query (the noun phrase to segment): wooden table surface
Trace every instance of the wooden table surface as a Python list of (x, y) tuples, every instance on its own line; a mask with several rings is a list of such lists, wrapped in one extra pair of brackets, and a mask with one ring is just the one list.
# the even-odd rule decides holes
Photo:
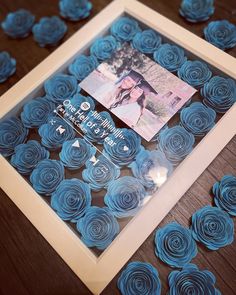
[[(3, 191), (0, 191), (0, 295), (11, 295), (73, 295), (86, 295), (91, 293), (57, 254), (53, 249), (12, 202)], [(190, 216), (198, 209), (213, 202), (210, 190), (214, 182), (218, 180), (225, 174), (236, 174), (236, 136), (233, 139), (192, 186), (175, 207), (162, 222), (160, 227), (174, 220), (184, 225), (189, 225)], [(199, 246), (199, 253), (193, 261), (202, 269), (207, 269), (213, 272), (217, 279), (217, 286), (224, 295), (236, 294), (236, 240), (233, 244), (218, 251), (211, 252)], [(40, 48), (34, 41), (32, 36), (20, 41), (9, 39), (0, 29), (0, 51), (7, 50), (17, 61), (17, 73), (6, 82), (0, 85), (0, 95), (6, 91), (52, 52), (55, 48)], [(21, 8), (29, 9), (38, 19), (43, 16), (58, 14), (58, 0), (16, 0), (12, 1), (6, 0), (0, 0), (0, 22), (4, 19), (8, 12)], [(145, 4), (201, 37), (205, 24), (190, 25), (179, 16), (178, 11), (181, 0), (142, 0)], [(154, 256), (153, 232), (131, 259), (150, 262), (158, 269), (162, 283), (162, 294), (166, 294), (168, 288), (167, 277), (171, 270)], [(215, 2), (216, 10), (212, 19), (227, 19), (232, 22), (236, 23), (236, 0), (219, 0)], [(67, 22), (69, 30), (64, 41), (69, 37), (110, 2), (109, 0), (93, 0), (94, 8), (89, 19), (76, 23)], [(116, 286), (118, 275), (113, 280), (103, 292), (102, 295), (111, 295), (120, 294)], [(236, 58), (236, 47), (227, 52)]]

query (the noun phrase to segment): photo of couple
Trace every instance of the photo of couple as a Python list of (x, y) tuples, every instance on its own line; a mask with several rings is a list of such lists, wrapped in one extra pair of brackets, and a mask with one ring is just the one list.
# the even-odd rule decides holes
[[(140, 53), (135, 55), (141, 60), (142, 67), (136, 67), (133, 64), (131, 69), (124, 65), (124, 61), (120, 55), (124, 55), (134, 51), (129, 48), (123, 47), (117, 54), (117, 58), (113, 57), (112, 61), (107, 61), (102, 64), (80, 83), (80, 87), (109, 110), (121, 120), (134, 130), (146, 140), (150, 141), (155, 135), (167, 122), (189, 99), (196, 91), (196, 90), (154, 62), (149, 58)], [(130, 59), (133, 57), (131, 53)]]

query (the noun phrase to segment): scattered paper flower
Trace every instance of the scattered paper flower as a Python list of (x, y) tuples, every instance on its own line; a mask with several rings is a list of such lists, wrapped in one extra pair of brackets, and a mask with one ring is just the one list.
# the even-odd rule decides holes
[(154, 53), (160, 45), (162, 41), (161, 36), (151, 29), (150, 29), (140, 32), (136, 33), (136, 34), (133, 39), (132, 44), (134, 48), (141, 52), (145, 54), (150, 54)]
[(11, 163), (18, 171), (19, 172), (24, 175), (29, 175), (35, 167), (41, 160), (48, 159), (50, 154), (49, 153), (46, 149), (39, 144), (36, 140), (29, 140), (28, 142), (24, 144), (20, 144), (16, 146), (15, 151), (11, 158)]
[(28, 134), (28, 129), (24, 127), (24, 126), (19, 118), (15, 117), (11, 117), (2, 121), (0, 125), (0, 152), (3, 156), (7, 157), (13, 154), (14, 152), (15, 147), (20, 144), (25, 142), (26, 139)]
[(56, 160), (46, 159), (39, 162), (32, 172), (30, 176), (30, 182), (31, 182), (34, 189), (40, 194), (46, 195), (46, 196), (50, 195), (55, 191), (57, 187), (64, 178), (64, 168), (61, 162)]
[(192, 234), (194, 239), (204, 244), (208, 249), (213, 250), (217, 250), (222, 247), (224, 247), (232, 243), (234, 239), (234, 225), (233, 221), (230, 217), (229, 214), (222, 210), (217, 207), (205, 206), (193, 214), (192, 219)]
[(61, 182), (53, 193), (51, 197), (51, 205), (53, 209), (54, 209), (61, 219), (75, 223), (84, 215), (86, 210), (90, 207), (91, 203), (91, 193), (89, 185), (78, 179), (73, 178), (71, 179), (66, 179)]
[(107, 248), (117, 235), (119, 232), (119, 224), (114, 216), (108, 208), (104, 207), (100, 208), (100, 207), (93, 206), (87, 209), (84, 216), (78, 220), (77, 227), (78, 230), (81, 234), (81, 239), (87, 247), (96, 247), (100, 250), (103, 250)]
[(104, 202), (110, 209), (116, 217), (121, 218), (133, 216), (138, 212), (143, 205), (143, 201), (147, 194), (144, 187), (141, 182), (137, 179), (133, 177), (129, 176), (124, 176), (115, 180), (110, 182), (108, 186), (107, 192), (104, 198)]
[(114, 37), (109, 35), (110, 36), (101, 37), (96, 40), (95, 41), (90, 48), (90, 52), (92, 56), (93, 54), (98, 60), (103, 61), (107, 59), (111, 58), (111, 57), (117, 48), (118, 46), (118, 44), (115, 38)]
[(68, 168), (69, 169), (73, 170), (81, 168), (86, 162), (88, 160), (96, 154), (96, 148), (87, 142), (82, 138), (77, 138), (63, 142), (62, 149), (59, 155), (60, 159), (64, 166)]
[(197, 246), (195, 241), (192, 237), (191, 232), (188, 228), (186, 228), (175, 222), (173, 222), (157, 230), (155, 236), (155, 253), (157, 257), (158, 257), (165, 263), (172, 267), (181, 268), (187, 264), (191, 262), (191, 261), (197, 254)]
[(110, 182), (116, 179), (120, 176), (120, 169), (104, 156), (100, 155), (99, 157), (95, 159), (91, 159), (86, 162), (86, 168), (82, 173), (83, 180), (89, 183), (92, 190), (96, 191), (100, 191), (102, 189), (107, 188)]
[(121, 17), (112, 25), (111, 30), (111, 34), (119, 41), (131, 41), (136, 34), (137, 33), (141, 31), (141, 30), (137, 21), (131, 18), (127, 17)]
[(14, 74), (16, 70), (16, 61), (15, 59), (11, 57), (9, 53), (5, 51), (1, 51), (3, 52), (0, 52), (0, 83), (1, 83), (5, 82), (8, 78)]
[(188, 21), (194, 23), (205, 21), (209, 19), (213, 14), (215, 9), (214, 6), (214, 0), (183, 0), (179, 11), (181, 15), (182, 16)]
[(212, 190), (214, 195), (214, 201), (217, 206), (218, 207), (224, 210), (233, 216), (236, 216), (236, 177), (232, 175), (226, 175), (222, 177), (222, 179), (218, 182), (216, 182), (213, 186)]
[(91, 72), (97, 68), (99, 64), (97, 59), (96, 57), (91, 55), (92, 56), (79, 55), (73, 62), (73, 63), (69, 65), (69, 73), (73, 75), (78, 81), (81, 81), (87, 77)]
[(188, 131), (192, 133), (193, 135), (198, 136), (203, 136), (214, 127), (215, 123), (216, 116), (216, 112), (212, 109), (206, 106), (199, 102), (194, 102), (188, 107), (183, 108), (180, 113), (180, 118), (182, 126)]
[(28, 36), (31, 32), (35, 19), (35, 16), (31, 14), (31, 12), (27, 10), (23, 9), (19, 9), (19, 10), (9, 13), (6, 18), (1, 24), (1, 26), (5, 34), (12, 38), (24, 38)]
[(177, 71), (187, 60), (187, 58), (183, 49), (175, 45), (167, 44), (163, 44), (155, 51), (153, 57), (155, 61), (163, 67), (167, 69), (168, 71), (173, 72)]
[(212, 44), (219, 48), (223, 50), (232, 48), (236, 46), (236, 26), (228, 21), (229, 20), (221, 20), (219, 21), (213, 21), (209, 23), (207, 27), (205, 27), (204, 32), (205, 39)]
[(175, 295), (192, 294), (196, 294), (221, 295), (221, 292), (217, 289), (215, 287), (216, 280), (214, 275), (208, 270), (200, 271), (197, 266), (193, 264), (185, 265), (182, 270), (178, 271), (172, 271), (168, 277), (170, 289), (168, 295)]
[(35, 41), (42, 47), (49, 46), (56, 46), (59, 42), (64, 36), (67, 30), (67, 27), (65, 23), (57, 16), (53, 16), (51, 17), (45, 17), (41, 18), (39, 22), (33, 26), (32, 30), (34, 37)]
[(201, 94), (203, 97), (203, 102), (207, 105), (214, 109), (216, 112), (220, 113), (224, 113), (232, 107), (232, 106), (236, 101), (236, 84), (234, 80), (230, 78), (225, 78), (218, 76), (214, 76), (207, 82), (201, 90)]
[(195, 61), (186, 61), (181, 67), (178, 71), (178, 75), (180, 79), (181, 79), (189, 84), (194, 87), (199, 87), (203, 85), (211, 78), (212, 74), (212, 73), (209, 69), (206, 63), (197, 60)]
[(118, 277), (117, 285), (122, 295), (161, 295), (161, 283), (157, 269), (152, 266), (152, 265), (148, 263), (141, 262), (135, 261), (137, 262), (130, 262), (127, 266), (122, 272), (119, 278)]
[(90, 12), (92, 8), (92, 4), (90, 1), (86, 0), (61, 0), (59, 1), (60, 15), (63, 17), (71, 21), (79, 21), (79, 20), (87, 18), (90, 14)]

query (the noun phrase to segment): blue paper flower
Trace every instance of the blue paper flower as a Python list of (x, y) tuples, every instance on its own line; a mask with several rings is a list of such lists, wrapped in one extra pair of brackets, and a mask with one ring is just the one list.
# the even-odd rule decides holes
[(111, 128), (116, 126), (112, 118), (108, 112), (104, 111), (103, 111), (99, 113), (95, 111), (90, 111), (87, 117), (88, 119), (83, 121), (81, 124), (81, 128), (84, 133), (85, 133), (85, 137), (90, 141), (93, 142), (97, 142), (98, 144), (102, 144), (107, 136), (111, 133), (110, 129), (106, 127), (108, 123)]
[(117, 129), (122, 133), (123, 138), (117, 137), (114, 133), (109, 136), (110, 140), (116, 143), (115, 145), (110, 145), (109, 142), (105, 141), (104, 144), (104, 149), (105, 155), (107, 155), (112, 161), (114, 163), (120, 166), (123, 166), (128, 165), (134, 160), (136, 156), (143, 148), (141, 144), (141, 138), (137, 133), (130, 129), (122, 128), (121, 129)]
[(221, 20), (219, 21), (214, 21), (209, 23), (207, 27), (205, 27), (204, 32), (205, 39), (212, 44), (219, 48), (223, 50), (232, 48), (236, 46), (236, 26), (228, 21), (229, 20)]
[(178, 125), (167, 129), (160, 132), (158, 145), (160, 149), (160, 150), (164, 152), (168, 160), (172, 162), (175, 166), (176, 165), (180, 162), (192, 151), (195, 140), (194, 136), (182, 127)]
[(154, 30), (150, 29), (140, 32), (136, 33), (136, 34), (133, 39), (132, 44), (134, 48), (141, 52), (146, 54), (150, 54), (154, 52), (160, 45), (162, 40), (160, 35), (155, 32)]
[(51, 117), (56, 106), (55, 104), (46, 97), (40, 97), (35, 99), (31, 100), (24, 105), (23, 110), (21, 114), (21, 119), (23, 124), (28, 128), (37, 128), (48, 121), (49, 117)]
[(204, 244), (208, 249), (213, 250), (217, 250), (222, 247), (226, 246), (232, 243), (234, 239), (234, 224), (228, 213), (216, 207), (205, 206), (193, 214), (192, 219), (192, 234), (194, 239)]
[(16, 60), (10, 56), (8, 52), (5, 51), (1, 51), (3, 52), (0, 52), (0, 83), (2, 83), (6, 81), (9, 77), (15, 73), (16, 69)]
[(58, 74), (49, 79), (44, 83), (44, 87), (46, 94), (53, 102), (58, 103), (62, 103), (65, 99), (69, 99), (73, 97), (74, 95), (80, 91), (80, 88), (75, 77), (64, 74)]
[(52, 208), (56, 211), (60, 218), (67, 221), (76, 222), (85, 214), (85, 210), (90, 207), (91, 203), (91, 193), (89, 185), (78, 179), (68, 179), (64, 180), (58, 185), (56, 189), (53, 193), (51, 197), (51, 204)]
[(63, 165), (69, 169), (73, 170), (81, 168), (86, 162), (88, 160), (93, 156), (96, 154), (96, 148), (81, 138), (77, 138), (67, 141), (65, 141), (62, 146), (62, 149), (59, 155), (62, 163), (63, 163)]
[(39, 23), (35, 24), (32, 29), (35, 41), (42, 47), (49, 46), (56, 46), (59, 42), (64, 36), (67, 30), (67, 27), (65, 23), (57, 16), (54, 16), (50, 17), (44, 17), (40, 19)]
[(21, 121), (21, 120), (16, 117), (12, 117), (2, 121), (0, 125), (0, 153), (4, 156), (6, 157), (12, 155), (14, 152), (15, 147), (20, 144), (25, 142), (26, 139), (28, 134), (28, 129), (24, 127)]
[(62, 119), (57, 117), (51, 117), (53, 118), (49, 119), (47, 123), (40, 126), (38, 132), (41, 137), (41, 141), (44, 146), (48, 148), (53, 150), (61, 147), (64, 141), (72, 139), (75, 137), (75, 133), (72, 127), (68, 124)]
[(222, 177), (221, 181), (217, 182), (214, 184), (212, 189), (214, 196), (214, 201), (217, 206), (222, 209), (228, 212), (231, 216), (236, 216), (236, 177), (231, 175), (224, 175), (226, 176)]
[(121, 17), (112, 25), (111, 30), (111, 34), (119, 41), (131, 41), (135, 35), (137, 33), (141, 31), (141, 30), (137, 21), (128, 17)]
[(138, 262), (130, 262), (127, 266), (122, 272), (119, 278), (118, 277), (117, 285), (122, 295), (161, 295), (161, 283), (158, 272), (150, 263)]
[(40, 194), (46, 195), (50, 195), (55, 191), (57, 187), (64, 178), (64, 168), (61, 162), (56, 160), (55, 160), (46, 159), (39, 162), (32, 172), (30, 176), (30, 182), (31, 182), (34, 189)]
[(115, 38), (114, 37), (109, 35), (110, 36), (101, 37), (96, 40), (95, 41), (92, 45), (90, 49), (91, 56), (92, 55), (94, 55), (97, 59), (102, 61), (107, 59), (111, 58), (111, 57), (117, 48), (118, 46), (118, 44)]
[(22, 9), (17, 10), (17, 11), (9, 13), (6, 18), (1, 24), (1, 26), (5, 34), (6, 34), (12, 38), (24, 38), (28, 36), (31, 32), (35, 19), (35, 16), (31, 14), (31, 12), (27, 10), (23, 9)]
[(78, 220), (77, 227), (78, 230), (81, 234), (81, 240), (85, 243), (87, 247), (96, 247), (100, 250), (103, 250), (107, 248), (117, 235), (119, 232), (119, 225), (116, 219), (109, 209), (105, 207), (102, 208), (93, 206), (86, 210), (85, 216)]
[(99, 64), (97, 59), (96, 57), (91, 55), (91, 56), (80, 55), (74, 60), (72, 64), (69, 65), (69, 73), (73, 75), (78, 81), (82, 81), (85, 78), (98, 67)]
[(175, 45), (167, 44), (163, 44), (155, 51), (153, 57), (156, 62), (169, 71), (173, 72), (178, 70), (187, 60), (187, 58), (183, 49)]
[(110, 209), (116, 217), (121, 218), (132, 216), (136, 214), (143, 205), (143, 201), (147, 194), (144, 187), (141, 182), (137, 179), (133, 177), (129, 176), (124, 176), (116, 180), (110, 182), (108, 186), (107, 192), (104, 198), (105, 203)]
[(178, 71), (178, 75), (180, 79), (181, 79), (189, 84), (194, 87), (199, 87), (203, 85), (211, 78), (212, 74), (212, 73), (209, 69), (206, 63), (197, 60), (195, 61), (186, 61), (181, 67)]
[(191, 232), (188, 228), (186, 228), (175, 222), (168, 224), (162, 228), (157, 230), (155, 236), (155, 253), (157, 257), (158, 257), (165, 263), (172, 267), (181, 268), (190, 262), (197, 254), (197, 246), (195, 241), (192, 237)]
[(59, 5), (60, 11), (60, 15), (69, 20), (74, 21), (78, 21), (87, 17), (90, 15), (90, 12), (92, 8), (92, 4), (90, 1), (86, 0), (60, 0)]
[(82, 173), (83, 180), (89, 183), (92, 190), (96, 191), (100, 191), (102, 189), (107, 188), (110, 182), (116, 179), (120, 176), (120, 169), (104, 156), (100, 155), (95, 161), (88, 160), (86, 163), (86, 168)]
[(210, 130), (214, 127), (215, 123), (216, 116), (216, 112), (212, 109), (203, 105), (202, 103), (198, 102), (194, 102), (188, 107), (186, 107), (181, 110), (180, 117), (181, 123), (184, 128), (191, 133), (196, 136), (203, 136)]
[(214, 286), (216, 282), (215, 276), (208, 270), (200, 271), (197, 266), (193, 264), (189, 264), (184, 267), (181, 271), (172, 271), (168, 277), (169, 281), (169, 285), (170, 289), (168, 295), (179, 295), (188, 294), (221, 295), (221, 292)]
[(220, 113), (224, 113), (229, 109), (233, 106), (232, 105), (236, 102), (236, 84), (234, 80), (230, 78), (225, 78), (218, 76), (213, 76), (215, 77), (211, 78), (209, 82), (205, 84), (203, 88), (201, 90), (201, 95), (202, 95), (204, 99), (204, 103), (213, 108), (216, 112)]
[(172, 164), (166, 159), (165, 154), (160, 151), (155, 150), (151, 151), (145, 150), (141, 150), (137, 156), (135, 161), (130, 164), (129, 166), (131, 169), (134, 176), (139, 179), (144, 186), (148, 189), (153, 191), (159, 187), (165, 182), (172, 172), (173, 170)]
[(214, 0), (183, 0), (179, 11), (182, 16), (188, 21), (193, 23), (205, 21), (209, 19), (211, 15), (213, 15), (215, 9), (214, 6)]
[(11, 158), (11, 163), (21, 174), (25, 175), (29, 175), (35, 167), (41, 160), (48, 159), (50, 154), (49, 153), (45, 148), (40, 145), (37, 141), (33, 140), (29, 140), (28, 142), (24, 144), (20, 144), (16, 146), (15, 151)]

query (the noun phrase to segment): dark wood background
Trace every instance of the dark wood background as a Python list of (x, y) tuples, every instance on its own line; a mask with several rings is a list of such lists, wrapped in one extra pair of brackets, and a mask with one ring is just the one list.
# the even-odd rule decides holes
[[(89, 291), (32, 225), (7, 196), (4, 192), (0, 190), (0, 295), (73, 295), (86, 295), (91, 294)], [(190, 216), (198, 209), (212, 202), (212, 196), (210, 192), (212, 185), (225, 174), (236, 174), (236, 136), (231, 141), (193, 185), (181, 200), (162, 222), (160, 227), (174, 220), (184, 225), (189, 225)], [(211, 252), (200, 246), (198, 255), (193, 261), (202, 269), (207, 269), (213, 272), (217, 279), (217, 286), (224, 295), (236, 294), (236, 241), (232, 244), (218, 251)], [(41, 48), (36, 44), (31, 36), (23, 40), (10, 40), (0, 29), (0, 51), (7, 50), (17, 61), (17, 73), (6, 82), (0, 85), (0, 95), (6, 91), (53, 51), (56, 48)], [(4, 19), (8, 12), (21, 8), (26, 8), (36, 15), (38, 21), (41, 16), (58, 14), (58, 0), (16, 0), (12, 1), (6, 0), (0, 0), (0, 22)], [(190, 25), (179, 16), (178, 11), (181, 0), (173, 0), (169, 1), (163, 0), (142, 0), (145, 4), (201, 37), (205, 24)], [(158, 269), (162, 283), (162, 294), (166, 294), (168, 289), (167, 278), (171, 270), (154, 256), (153, 232), (131, 259), (150, 262)], [(236, 23), (236, 0), (219, 0), (215, 2), (216, 10), (212, 19), (227, 19), (232, 22)], [(69, 30), (63, 42), (88, 21), (111, 1), (107, 0), (93, 0), (94, 8), (89, 19), (75, 23), (67, 22)], [(116, 284), (119, 273), (101, 295), (112, 295), (119, 294)], [(236, 47), (227, 52), (236, 58)]]

